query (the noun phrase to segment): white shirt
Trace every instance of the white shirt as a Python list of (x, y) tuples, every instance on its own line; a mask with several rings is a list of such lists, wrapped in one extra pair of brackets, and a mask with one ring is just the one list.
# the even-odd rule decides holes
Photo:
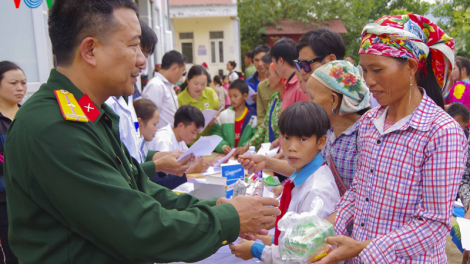
[(232, 71), (229, 75), (229, 79), (230, 83), (234, 82), (235, 80), (239, 79), (239, 78), (238, 74), (234, 71)]
[(179, 109), (177, 96), (173, 88), (175, 86), (167, 80), (164, 76), (157, 72), (154, 78), (151, 79), (143, 90), (142, 95), (142, 99), (148, 99), (152, 101), (157, 107), (160, 115), (159, 121), (157, 125), (158, 129), (162, 128), (169, 124), (173, 125), (174, 121), (174, 116), (178, 108)]
[[(318, 215), (321, 218), (325, 218), (332, 214), (334, 211), (336, 203), (340, 201), (340, 196), (333, 174), (327, 165), (322, 165), (299, 186), (295, 186), (292, 190), (291, 195), (291, 200), (287, 212), (294, 212), (299, 213), (312, 211), (312, 202), (316, 196), (323, 200), (324, 204)], [(262, 254), (261, 259), (264, 264), (270, 264), (287, 263), (286, 261), (282, 260), (278, 246), (274, 245), (264, 247)], [(281, 232), (279, 240), (284, 236), (284, 232)]]
[(160, 129), (156, 132), (155, 136), (152, 141), (147, 142), (146, 147), (150, 150), (165, 152), (171, 151), (178, 150), (186, 151), (188, 148), (184, 141), (178, 142), (171, 125), (169, 124), (164, 127)]
[(128, 97), (128, 104), (122, 96), (118, 98), (111, 96), (105, 103), (120, 117), (119, 122), (119, 128), (120, 138), (128, 150), (131, 156), (135, 158), (139, 163), (143, 163), (145, 160), (143, 153), (139, 150), (143, 142), (143, 137), (140, 136), (140, 131), (137, 124), (137, 130), (136, 127), (136, 122), (138, 125), (138, 122), (134, 107), (133, 106), (133, 97), (131, 96)]

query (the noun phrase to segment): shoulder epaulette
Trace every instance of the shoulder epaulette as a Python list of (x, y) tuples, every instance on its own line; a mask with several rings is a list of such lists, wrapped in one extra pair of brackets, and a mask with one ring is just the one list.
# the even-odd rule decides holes
[(78, 103), (74, 95), (67, 91), (62, 89), (63, 90), (55, 90), (54, 92), (60, 107), (62, 113), (65, 120), (71, 121), (82, 122), (89, 122), (88, 118)]

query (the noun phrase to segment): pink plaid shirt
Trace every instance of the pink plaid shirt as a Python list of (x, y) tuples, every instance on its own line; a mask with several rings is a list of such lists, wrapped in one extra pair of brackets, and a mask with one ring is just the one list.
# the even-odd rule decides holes
[[(342, 198), (337, 207), (336, 234), (349, 236), (359, 241), (373, 240), (356, 258), (346, 261), (346, 263), (447, 263), (445, 248), (447, 236), (450, 230), (450, 221), (453, 205), (466, 163), (467, 151), (467, 143), (463, 131), (455, 121), (439, 107), (422, 91), (424, 95), (420, 105), (409, 118), (398, 122), (384, 133), (383, 130), (386, 107), (375, 108), (364, 115), (360, 120), (361, 125), (358, 134), (358, 169), (350, 189)], [(352, 224), (352, 235), (347, 231)]]

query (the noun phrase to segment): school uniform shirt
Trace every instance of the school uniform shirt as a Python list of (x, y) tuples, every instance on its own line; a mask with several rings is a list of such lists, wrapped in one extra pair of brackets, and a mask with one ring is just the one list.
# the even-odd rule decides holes
[(302, 91), (299, 86), (299, 82), (295, 73), (295, 71), (291, 76), (286, 82), (283, 97), (281, 112), (283, 112), (287, 107), (296, 102), (304, 101), (306, 102), (310, 102), (310, 98), (304, 93)]
[[(178, 95), (178, 102), (180, 106), (185, 105), (190, 105), (198, 108), (201, 112), (207, 109), (219, 110), (219, 100), (215, 90), (207, 86), (201, 93), (197, 100), (190, 96), (188, 92), (188, 87)], [(189, 145), (191, 145), (196, 141), (202, 136), (211, 136), (211, 126), (207, 126), (202, 133), (198, 133), (197, 139), (190, 143)]]
[(142, 98), (151, 100), (157, 107), (159, 112), (160, 118), (157, 126), (159, 129), (169, 124), (174, 125), (174, 116), (179, 106), (178, 102), (178, 98), (174, 90), (174, 85), (167, 80), (164, 76), (157, 72), (156, 71), (155, 77), (150, 80), (142, 92)]
[(141, 151), (141, 147), (143, 142), (143, 138), (140, 134), (137, 117), (133, 105), (133, 96), (125, 97), (122, 96), (118, 98), (114, 97), (110, 97), (105, 103), (120, 117), (119, 122), (119, 126), (120, 138), (129, 151), (130, 155), (134, 158), (140, 163), (144, 162), (147, 156)]
[(174, 133), (173, 128), (169, 123), (168, 125), (157, 131), (152, 141), (146, 142), (146, 147), (150, 150), (158, 151), (162, 152), (166, 152), (178, 150), (186, 151), (188, 148), (184, 141), (178, 142)]
[[(349, 236), (358, 241), (373, 240), (356, 258), (345, 261), (348, 263), (447, 263), (446, 250), (446, 239), (449, 234), (453, 205), (467, 160), (467, 142), (463, 131), (457, 122), (427, 96), (422, 88), (423, 97), (417, 109), (409, 116), (397, 122), (390, 129), (384, 130), (384, 123), (388, 107), (370, 109), (360, 120), (360, 127), (358, 133), (358, 167), (351, 187), (345, 194), (338, 205), (335, 229), (337, 234)], [(352, 225), (352, 234), (348, 231)]]
[[(292, 190), (291, 195), (291, 200), (287, 212), (303, 213), (312, 211), (312, 202), (317, 197), (321, 198), (324, 204), (317, 214), (320, 218), (326, 218), (334, 212), (335, 206), (340, 199), (340, 195), (333, 175), (330, 169), (324, 162), (322, 155), (319, 152), (316, 157), (299, 172), (296, 170), (290, 178), (293, 182), (295, 186)], [(252, 247), (251, 251), (253, 256), (258, 258), (265, 264), (288, 263), (282, 259), (277, 245), (266, 246), (256, 242)], [(279, 240), (284, 236), (284, 232), (281, 232)]]
[[(9, 154), (4, 164), (7, 201), (10, 224), (9, 228), (10, 246), (20, 262), (25, 264), (48, 263), (103, 264), (107, 263), (124, 264), (136, 263), (149, 264), (157, 262), (167, 263), (176, 261), (193, 262), (206, 258), (223, 246), (236, 240), (239, 234), (239, 216), (231, 204), (215, 205), (215, 200), (201, 202), (189, 194), (176, 195), (170, 190), (151, 182), (149, 176), (154, 176), (155, 168), (142, 166), (132, 157), (120, 139), (118, 125), (119, 117), (105, 103), (100, 106), (90, 103), (97, 109), (89, 122), (66, 121), (60, 107), (72, 112), (80, 110), (81, 105), (68, 106), (64, 98), (59, 105), (55, 93), (73, 95), (78, 102), (87, 97), (64, 75), (53, 69), (48, 80), (19, 110), (10, 128), (5, 145), (5, 152)], [(68, 114), (75, 120), (76, 114)]]

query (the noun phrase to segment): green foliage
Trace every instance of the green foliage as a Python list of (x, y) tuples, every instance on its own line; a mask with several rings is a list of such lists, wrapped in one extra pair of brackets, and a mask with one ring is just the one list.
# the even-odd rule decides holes
[(241, 26), (241, 36), (242, 54), (258, 45), (267, 42), (263, 35), (266, 31), (266, 25), (275, 24), (277, 19), (284, 19), (299, 20), (305, 23), (309, 23), (309, 20), (313, 18), (322, 23), (327, 19), (340, 18), (348, 31), (346, 34), (342, 34), (347, 50), (347, 55), (351, 55), (357, 58), (357, 54), (359, 49), (362, 29), (367, 24), (373, 22), (382, 16), (388, 14), (404, 14), (413, 13), (423, 15), (430, 10), (431, 4), (417, 0), (242, 0), (238, 0), (238, 10)]

